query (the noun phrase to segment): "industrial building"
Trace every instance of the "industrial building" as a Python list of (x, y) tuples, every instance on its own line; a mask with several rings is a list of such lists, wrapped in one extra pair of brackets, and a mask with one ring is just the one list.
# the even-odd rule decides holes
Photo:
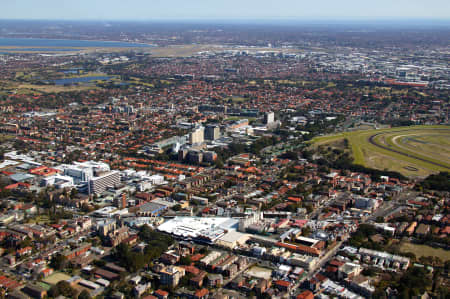
[(236, 230), (238, 226), (238, 220), (233, 218), (221, 217), (207, 218), (203, 217), (176, 217), (164, 223), (158, 227), (159, 231), (165, 232), (177, 237), (183, 238), (185, 240), (193, 240), (205, 243), (214, 243), (228, 232), (232, 230)]

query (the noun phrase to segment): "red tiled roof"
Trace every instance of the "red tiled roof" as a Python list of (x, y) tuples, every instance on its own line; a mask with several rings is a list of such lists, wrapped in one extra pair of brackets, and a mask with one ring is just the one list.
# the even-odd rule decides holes
[(311, 291), (307, 290), (299, 294), (296, 298), (297, 299), (313, 299), (314, 297), (313, 293)]
[(294, 202), (300, 202), (303, 200), (299, 197), (288, 197), (288, 200)]
[(199, 298), (206, 296), (209, 292), (208, 289), (204, 288), (199, 290), (198, 289), (195, 293), (195, 296)]
[(277, 241), (276, 246), (283, 247), (289, 249), (293, 251), (310, 253), (316, 255), (320, 255), (320, 250), (316, 249), (317, 248), (310, 247), (303, 245), (295, 245), (286, 243), (278, 242)]
[(169, 294), (168, 292), (161, 289), (159, 289), (155, 291), (155, 293), (161, 296), (168, 296)]
[(274, 282), (276, 283), (274, 284), (284, 287), (288, 287), (292, 284), (288, 281), (280, 280), (278, 280)]

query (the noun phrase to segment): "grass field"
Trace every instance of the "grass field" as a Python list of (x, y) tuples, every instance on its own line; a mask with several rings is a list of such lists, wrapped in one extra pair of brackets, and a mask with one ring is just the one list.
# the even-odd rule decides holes
[(2, 143), (10, 140), (14, 138), (14, 136), (2, 134), (0, 134), (0, 143)]
[(235, 103), (243, 103), (248, 100), (248, 99), (241, 97), (235, 96), (231, 98), (232, 102)]
[(38, 285), (43, 288), (47, 291), (49, 291), (51, 287), (52, 286), (44, 282), (37, 282), (37, 286)]
[(443, 261), (445, 261), (450, 260), (450, 251), (440, 248), (434, 248), (426, 245), (414, 244), (406, 242), (401, 244), (400, 250), (404, 253), (411, 252), (415, 254), (417, 258), (421, 257), (422, 256), (433, 256), (438, 257)]
[(59, 282), (71, 278), (71, 277), (65, 274), (58, 272), (57, 272), (53, 274), (42, 280), (45, 282), (51, 285), (55, 285)]
[(55, 93), (64, 92), (75, 91), (88, 90), (97, 89), (97, 87), (93, 86), (73, 85), (69, 86), (57, 85), (42, 85), (24, 84), (20, 84), (17, 88), (19, 92), (17, 93), (26, 93), (27, 90), (32, 92), (45, 93)]
[(252, 117), (238, 116), (231, 116), (224, 119), (227, 121), (235, 121), (243, 119), (247, 119), (249, 122), (253, 121), (257, 119), (256, 117)]
[(423, 177), (436, 172), (450, 170), (450, 126), (413, 126), (409, 127), (401, 127), (386, 129), (346, 132), (335, 135), (315, 137), (310, 143), (315, 147), (322, 145), (332, 146), (342, 140), (347, 139), (350, 145), (354, 163), (368, 167), (383, 170), (385, 169), (399, 172), (410, 177)]

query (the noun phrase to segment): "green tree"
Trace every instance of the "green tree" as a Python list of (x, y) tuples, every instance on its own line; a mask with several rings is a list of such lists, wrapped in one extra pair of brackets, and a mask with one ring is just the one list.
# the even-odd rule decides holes
[(193, 262), (192, 261), (190, 256), (184, 256), (180, 258), (180, 264), (185, 265), (189, 265)]
[(77, 292), (76, 290), (72, 288), (70, 284), (66, 281), (59, 281), (56, 286), (58, 290), (59, 294), (63, 295), (63, 296), (71, 298), (76, 296)]
[(91, 297), (88, 291), (86, 290), (84, 290), (79, 294), (78, 299), (91, 299)]
[(384, 218), (380, 216), (379, 215), (376, 219), (376, 222), (379, 223), (383, 223), (384, 222)]
[(68, 263), (68, 262), (67, 258), (60, 254), (57, 254), (51, 259), (50, 266), (51, 267), (56, 270), (62, 270), (67, 267)]

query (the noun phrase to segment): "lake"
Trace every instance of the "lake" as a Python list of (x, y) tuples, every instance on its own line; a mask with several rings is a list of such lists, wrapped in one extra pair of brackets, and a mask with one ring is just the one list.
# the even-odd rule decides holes
[[(127, 42), (109, 41), (101, 41), (79, 40), (50, 39), (38, 38), (6, 38), (0, 37), (0, 47), (29, 47), (28, 51), (42, 51), (42, 46), (45, 50), (49, 50), (54, 47), (59, 48), (57, 47), (66, 48), (64, 47), (73, 48), (87, 48), (85, 47), (104, 48), (112, 47), (115, 48), (139, 48), (152, 47), (152, 45)], [(64, 51), (64, 49), (51, 49), (54, 51)]]

